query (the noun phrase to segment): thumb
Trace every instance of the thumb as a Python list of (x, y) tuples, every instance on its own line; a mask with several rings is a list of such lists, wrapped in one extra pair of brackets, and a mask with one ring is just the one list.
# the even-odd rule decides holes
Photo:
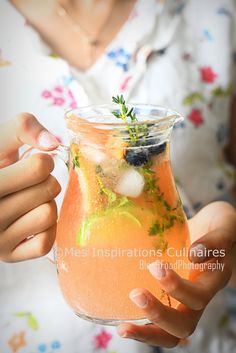
[(56, 148), (59, 144), (59, 143), (55, 136), (54, 136), (42, 126), (34, 116), (28, 113), (20, 114), (14, 119), (0, 126), (0, 160), (5, 159), (17, 152), (17, 151), (22, 145), (26, 144), (32, 147), (37, 148), (41, 150), (52, 150)]

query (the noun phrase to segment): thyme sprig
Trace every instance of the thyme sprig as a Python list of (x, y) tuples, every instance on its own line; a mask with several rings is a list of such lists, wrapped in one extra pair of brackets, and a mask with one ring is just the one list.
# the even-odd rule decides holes
[(96, 165), (95, 169), (96, 177), (98, 183), (101, 191), (101, 194), (103, 194), (106, 196), (108, 204), (108, 208), (117, 206), (117, 208), (122, 207), (129, 204), (130, 205), (133, 203), (125, 196), (117, 195), (112, 189), (105, 186), (104, 183), (103, 179), (105, 176), (105, 174), (101, 165)]
[(145, 139), (148, 135), (148, 128), (146, 124), (140, 124), (142, 125), (134, 124), (138, 122), (138, 120), (136, 114), (133, 107), (129, 109), (127, 106), (124, 98), (123, 95), (112, 96), (112, 102), (119, 105), (119, 111), (112, 111), (112, 113), (116, 118), (121, 119), (126, 125), (126, 127), (128, 131), (131, 142), (131, 143), (135, 144), (142, 139)]
[(80, 151), (78, 145), (74, 143), (72, 143), (71, 146), (71, 148), (72, 164), (73, 169), (78, 168), (80, 168), (80, 164), (79, 160), (80, 156)]
[(181, 209), (179, 201), (175, 207), (171, 207), (165, 198), (164, 194), (157, 183), (155, 173), (152, 169), (152, 163), (151, 161), (144, 166), (140, 168), (140, 172), (143, 174), (145, 182), (145, 189), (144, 189), (148, 196), (154, 203), (158, 208), (158, 217), (150, 227), (148, 232), (149, 236), (157, 237), (155, 242), (155, 246), (165, 252), (168, 247), (168, 244), (164, 236), (166, 231), (170, 229), (174, 226), (176, 222), (182, 224), (184, 223), (184, 218)]

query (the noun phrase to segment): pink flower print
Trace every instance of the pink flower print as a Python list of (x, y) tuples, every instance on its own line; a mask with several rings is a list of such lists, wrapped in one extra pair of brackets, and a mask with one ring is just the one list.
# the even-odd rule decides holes
[(106, 349), (108, 345), (110, 340), (112, 339), (112, 335), (109, 333), (104, 329), (103, 329), (100, 334), (96, 335), (94, 338), (95, 346), (98, 350), (99, 348), (103, 349)]
[(53, 101), (53, 105), (60, 106), (64, 105), (65, 101), (65, 99), (61, 97), (54, 97)]
[(204, 123), (204, 118), (203, 120), (202, 112), (198, 109), (193, 109), (188, 116), (188, 120), (190, 120), (192, 122), (194, 126), (198, 128), (200, 126)]
[(73, 99), (74, 99), (74, 98), (73, 94), (71, 90), (68, 90), (68, 96)]
[(42, 93), (42, 97), (46, 98), (47, 99), (52, 97), (52, 95), (50, 91), (48, 90), (44, 90)]
[(49, 101), (50, 105), (56, 106), (58, 107), (62, 107), (62, 106), (67, 109), (70, 108), (72, 109), (77, 108), (77, 104), (72, 92), (68, 86), (71, 81), (71, 80), (70, 76), (69, 79), (65, 80), (64, 85), (60, 83), (60, 82), (53, 86), (49, 89), (46, 89), (42, 91), (41, 96), (48, 101)]
[(63, 87), (59, 86), (55, 86), (54, 89), (55, 92), (60, 93), (62, 94), (63, 92)]
[(69, 88), (67, 94), (68, 94), (68, 98), (69, 97), (71, 102), (70, 103), (70, 108), (72, 109), (76, 109), (77, 107), (77, 103), (71, 90)]
[(183, 57), (183, 60), (187, 61), (191, 61), (193, 59), (191, 54), (187, 52), (185, 53), (184, 53), (182, 57)]
[(131, 76), (129, 76), (125, 78), (120, 87), (120, 91), (124, 92), (127, 88), (128, 86), (128, 84), (131, 78)]
[(204, 67), (200, 69), (201, 77), (202, 81), (208, 83), (214, 83), (214, 82), (218, 75), (215, 73), (211, 67)]
[(77, 104), (76, 101), (72, 101), (70, 105), (71, 110), (72, 109), (76, 109), (77, 108)]

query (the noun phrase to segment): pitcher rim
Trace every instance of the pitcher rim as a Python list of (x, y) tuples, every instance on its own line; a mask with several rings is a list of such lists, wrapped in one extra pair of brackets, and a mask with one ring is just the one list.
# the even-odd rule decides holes
[[(150, 117), (150, 115), (154, 117), (154, 119), (150, 119), (139, 121), (133, 122), (129, 122), (128, 124), (133, 126), (140, 125), (147, 125), (154, 124), (156, 125), (167, 122), (171, 122), (173, 126), (174, 125), (184, 120), (183, 115), (172, 109), (161, 105), (150, 104), (134, 103), (127, 103), (127, 108), (142, 109), (148, 108), (150, 111), (155, 110), (164, 111), (167, 113), (169, 112), (168, 116), (162, 117), (158, 114), (154, 112), (150, 113), (143, 114), (139, 114), (142, 116), (146, 115)], [(71, 109), (65, 112), (65, 121), (71, 121), (71, 115), (76, 115), (74, 116), (79, 117), (79, 112), (83, 113), (84, 112), (91, 110), (95, 108), (99, 109), (109, 108), (110, 112), (104, 115), (108, 117), (112, 115), (112, 110), (117, 108), (117, 104), (111, 103), (105, 104), (93, 104)], [(127, 126), (127, 123), (123, 121), (121, 119), (116, 122), (108, 122), (93, 120), (95, 121), (90, 121), (92, 114), (89, 119), (85, 119), (88, 117), (80, 116), (86, 121), (80, 121), (78, 122), (74, 121), (79, 125), (89, 125), (123, 127)], [(94, 113), (94, 119), (98, 113)]]

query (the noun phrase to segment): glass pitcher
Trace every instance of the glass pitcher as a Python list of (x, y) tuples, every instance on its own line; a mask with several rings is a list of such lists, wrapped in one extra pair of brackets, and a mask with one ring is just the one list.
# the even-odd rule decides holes
[(157, 260), (169, 265), (182, 277), (188, 278), (188, 259), (186, 250), (189, 245), (189, 233), (187, 223), (172, 175), (169, 157), (169, 143), (173, 125), (183, 119), (178, 113), (159, 106), (149, 105), (133, 105), (138, 121), (128, 124), (116, 118), (117, 105), (111, 104), (85, 107), (66, 113), (66, 120), (70, 141), (69, 180), (59, 218), (55, 249), (59, 281), (64, 297), (76, 314), (81, 317), (101, 324), (116, 325), (124, 321), (132, 321), (138, 323), (148, 323), (142, 312), (129, 300), (129, 292), (135, 288), (146, 288), (165, 304), (174, 307), (179, 303), (165, 293), (147, 269), (148, 264)]

